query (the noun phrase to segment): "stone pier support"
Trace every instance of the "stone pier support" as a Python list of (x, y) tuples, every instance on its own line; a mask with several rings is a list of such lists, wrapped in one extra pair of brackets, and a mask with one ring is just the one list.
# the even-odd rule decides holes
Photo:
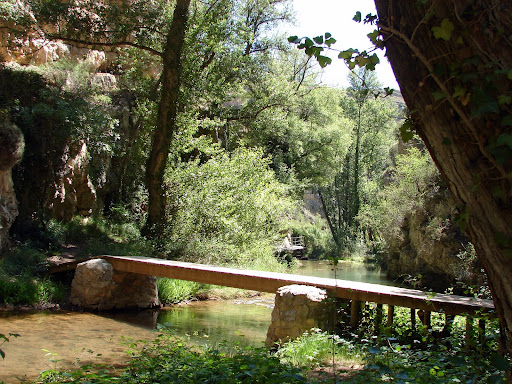
[(141, 274), (123, 272), (115, 271), (111, 264), (102, 259), (94, 259), (78, 264), (77, 266), (74, 278), (71, 286), (71, 303), (84, 309), (97, 310), (145, 309), (150, 308), (160, 307), (160, 305), (155, 277)]
[(329, 322), (330, 305), (327, 301), (327, 294), (325, 290), (316, 287), (301, 285), (290, 285), (279, 288), (276, 294), (275, 302), (275, 306), (273, 310), (271, 324), (267, 333), (266, 345), (271, 346), (288, 341), (301, 335), (305, 332), (313, 328), (327, 329)]

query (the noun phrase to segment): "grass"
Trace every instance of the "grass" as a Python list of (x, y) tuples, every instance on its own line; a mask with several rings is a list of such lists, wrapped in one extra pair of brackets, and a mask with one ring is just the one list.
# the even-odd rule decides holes
[(46, 255), (42, 252), (29, 246), (23, 245), (12, 250), (4, 255), (0, 260), (0, 304), (21, 305), (28, 305), (44, 303), (56, 303), (63, 300), (66, 295), (66, 289), (62, 284), (55, 282), (44, 276), (44, 272), (46, 268)]
[(165, 305), (175, 304), (187, 301), (197, 296), (198, 292), (202, 289), (202, 285), (198, 283), (189, 281), (165, 278), (158, 278), (157, 281), (158, 294), (161, 303)]
[(351, 367), (356, 367), (364, 365), (365, 354), (355, 343), (351, 343), (343, 339), (336, 335), (332, 335), (319, 329), (312, 329), (301, 336), (285, 344), (278, 350), (277, 355), (281, 360), (294, 366), (309, 369), (327, 366), (334, 363), (336, 366)]

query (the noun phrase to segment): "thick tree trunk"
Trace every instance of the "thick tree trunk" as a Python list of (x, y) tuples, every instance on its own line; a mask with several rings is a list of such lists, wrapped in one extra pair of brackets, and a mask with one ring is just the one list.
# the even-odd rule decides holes
[(147, 220), (143, 232), (146, 236), (154, 237), (162, 234), (166, 216), (166, 198), (163, 186), (164, 174), (167, 165), (170, 146), (176, 123), (178, 98), (180, 85), (181, 71), (181, 57), (188, 20), (188, 11), (191, 0), (177, 0), (172, 22), (168, 34), (163, 59), (162, 88), (157, 118), (157, 126), (153, 134), (151, 150), (146, 169), (146, 185), (149, 193), (148, 202)]
[(502, 329), (502, 346), (507, 353), (512, 353), (512, 261), (510, 257), (512, 253), (512, 185), (511, 181), (512, 159), (510, 148), (499, 145), (498, 136), (509, 138), (510, 128), (502, 119), (511, 117), (509, 103), (498, 103), (498, 97), (510, 95), (511, 82), (507, 75), (512, 65), (512, 45), (509, 39), (512, 34), (512, 15), (511, 2), (501, 0), (407, 1), (375, 0), (389, 60), (393, 68), (404, 98), (411, 113), (416, 131), (421, 136), (460, 207), (463, 227), (467, 225), (467, 232), (486, 271)]

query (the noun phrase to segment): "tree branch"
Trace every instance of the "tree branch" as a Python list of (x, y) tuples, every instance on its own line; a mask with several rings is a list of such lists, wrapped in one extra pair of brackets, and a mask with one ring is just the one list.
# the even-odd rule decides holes
[(110, 42), (92, 42), (80, 39), (75, 39), (56, 35), (48, 34), (45, 36), (50, 40), (60, 40), (67, 43), (82, 44), (92, 48), (96, 46), (103, 47), (119, 47), (128, 46), (140, 49), (148, 52), (159, 57), (163, 57), (162, 53), (152, 48), (145, 46), (140, 45), (135, 43), (126, 41)]

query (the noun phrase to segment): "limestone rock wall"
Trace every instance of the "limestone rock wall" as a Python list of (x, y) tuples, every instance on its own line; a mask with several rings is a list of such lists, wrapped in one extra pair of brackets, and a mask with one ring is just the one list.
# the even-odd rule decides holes
[(20, 161), (23, 155), (24, 145), (24, 140), (21, 132), (15, 125), (3, 120), (0, 124), (0, 252), (4, 249), (8, 242), (9, 230), (18, 214), (18, 209), (12, 176), (12, 168), (16, 163)]
[(267, 333), (266, 344), (270, 346), (296, 338), (313, 328), (327, 329), (330, 305), (326, 302), (327, 296), (326, 290), (314, 287), (302, 285), (291, 285), (282, 287), (277, 291), (275, 299), (275, 305), (272, 314), (271, 324)]
[(54, 183), (53, 195), (50, 201), (49, 211), (54, 218), (65, 221), (70, 221), (75, 214), (79, 214), (83, 216), (90, 216), (95, 208), (96, 198), (96, 191), (89, 177), (88, 168), (88, 160), (87, 147), (85, 143), (77, 143), (67, 147), (63, 155), (65, 162)]
[(421, 276), (416, 282), (422, 287), (426, 287), (441, 292), (452, 286), (456, 285), (457, 281), (472, 285), (482, 284), (479, 267), (475, 257), (471, 261), (471, 246), (468, 239), (455, 224), (457, 215), (454, 203), (446, 191), (441, 190), (426, 199), (423, 206), (418, 206), (412, 211), (407, 213), (403, 219), (398, 236), (388, 239), (388, 251), (383, 260), (389, 278), (397, 279)]
[(71, 289), (71, 295), (70, 299), (72, 304), (85, 309), (104, 311), (109, 310), (136, 309), (143, 309), (159, 307), (160, 305), (155, 277), (140, 274), (119, 272), (114, 270), (111, 264), (104, 260), (100, 259), (94, 259), (78, 264), (72, 284)]

